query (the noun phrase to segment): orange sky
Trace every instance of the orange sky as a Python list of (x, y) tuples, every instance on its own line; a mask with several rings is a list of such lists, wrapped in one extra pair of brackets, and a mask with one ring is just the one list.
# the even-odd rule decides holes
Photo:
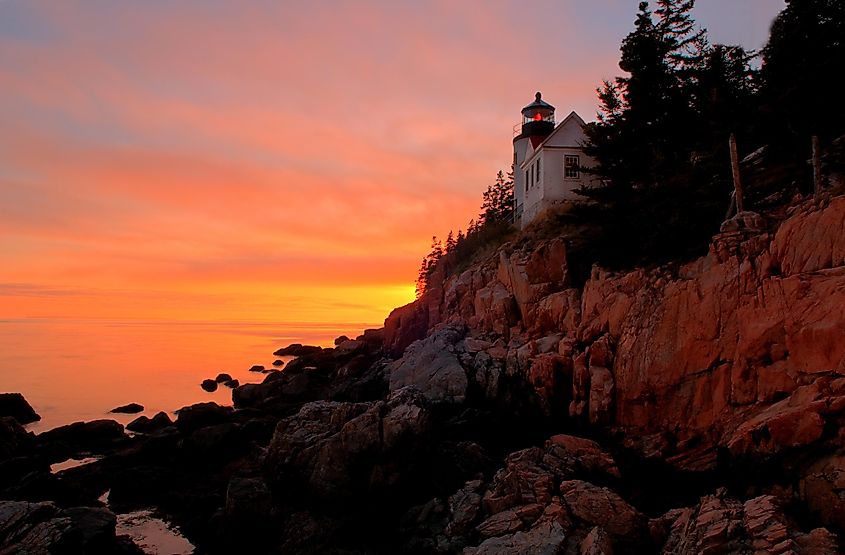
[[(0, 318), (91, 317), (192, 320), (380, 322), (392, 307), (411, 301), (417, 268), (432, 236), (461, 228), (476, 214), (482, 191), (511, 160), (511, 129), (536, 89), (564, 115), (574, 108), (587, 120), (594, 118), (596, 84), (617, 74), (618, 44), (631, 27), (637, 2), (618, 0), (483, 1), (285, 2), (4, 0), (0, 2)], [(783, 4), (781, 0), (703, 0), (696, 14), (715, 40), (757, 48), (764, 42), (769, 23)]]

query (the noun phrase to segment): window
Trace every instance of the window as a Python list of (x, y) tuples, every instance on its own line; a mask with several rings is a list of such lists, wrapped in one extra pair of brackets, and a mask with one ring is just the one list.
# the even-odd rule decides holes
[(535, 181), (539, 182), (540, 178), (540, 159), (538, 159), (535, 165)]
[(569, 155), (564, 156), (564, 177), (567, 179), (580, 179), (580, 169), (579, 156)]
[(525, 183), (524, 188), (525, 186), (525, 190), (527, 193), (529, 186), (529, 173), (526, 169), (525, 174)]

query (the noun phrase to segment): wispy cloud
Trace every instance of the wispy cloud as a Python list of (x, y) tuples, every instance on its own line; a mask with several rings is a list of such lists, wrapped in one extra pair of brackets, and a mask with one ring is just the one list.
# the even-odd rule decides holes
[[(323, 317), (372, 321), (410, 298), (412, 282), (431, 235), (461, 229), (475, 215), (483, 189), (511, 160), (510, 129), (537, 88), (564, 113), (573, 109), (589, 120), (595, 111), (595, 86), (602, 78), (616, 75), (619, 41), (631, 27), (634, 5), (622, 0), (593, 2), (541, 0), (530, 5), (506, 0), (454, 2), (444, 0), (336, 2), (146, 2), (8, 0), (0, 3), (0, 276), (5, 300), (0, 316), (69, 314), (206, 315), (266, 318), (275, 310), (311, 321)], [(752, 32), (761, 37), (778, 7), (765, 0), (741, 3), (715, 0), (700, 8), (709, 28), (743, 21), (736, 43)]]

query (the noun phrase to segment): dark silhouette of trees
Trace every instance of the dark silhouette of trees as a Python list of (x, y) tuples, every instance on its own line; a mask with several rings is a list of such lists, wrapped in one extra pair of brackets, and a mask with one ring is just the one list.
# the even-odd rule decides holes
[(640, 263), (658, 262), (699, 252), (718, 228), (728, 204), (731, 185), (726, 146), (729, 133), (738, 131), (739, 114), (748, 112), (754, 89), (754, 74), (749, 63), (752, 56), (739, 47), (710, 44), (705, 30), (697, 26), (692, 16), (694, 0), (659, 0), (653, 13), (646, 2), (640, 3), (632, 32), (622, 41), (619, 67), (628, 74), (603, 83), (597, 91), (600, 104), (597, 122), (588, 126), (586, 151), (599, 162), (594, 170), (603, 180), (606, 186), (579, 192), (592, 201), (575, 210), (574, 217), (592, 228), (591, 244), (598, 262), (610, 267), (626, 267)]
[(808, 156), (810, 135), (819, 135), (826, 143), (841, 135), (845, 129), (845, 112), (841, 105), (841, 89), (832, 83), (845, 67), (845, 3), (840, 0), (787, 0), (786, 7), (775, 19), (768, 42), (762, 52), (763, 61), (761, 71), (761, 118), (758, 135), (779, 148), (778, 156), (790, 155), (804, 161)]
[(457, 235), (450, 230), (444, 244), (433, 236), (431, 250), (422, 262), (416, 284), (416, 294), (418, 299), (429, 286), (435, 270), (443, 269), (443, 278), (467, 265), (478, 252), (497, 244), (504, 237), (513, 230), (513, 174), (499, 171), (493, 184), (484, 191), (478, 220), (472, 219), (468, 224), (466, 233), (459, 229)]

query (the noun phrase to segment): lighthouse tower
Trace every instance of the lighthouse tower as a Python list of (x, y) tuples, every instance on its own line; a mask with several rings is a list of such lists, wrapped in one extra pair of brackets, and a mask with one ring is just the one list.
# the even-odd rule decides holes
[(537, 91), (534, 102), (522, 108), (522, 123), (514, 131), (519, 133), (513, 138), (514, 156), (514, 185), (515, 207), (515, 221), (520, 221), (525, 202), (528, 182), (530, 178), (521, 168), (524, 161), (530, 145), (532, 149), (536, 147), (546, 139), (555, 129), (555, 107), (542, 100), (542, 94)]

